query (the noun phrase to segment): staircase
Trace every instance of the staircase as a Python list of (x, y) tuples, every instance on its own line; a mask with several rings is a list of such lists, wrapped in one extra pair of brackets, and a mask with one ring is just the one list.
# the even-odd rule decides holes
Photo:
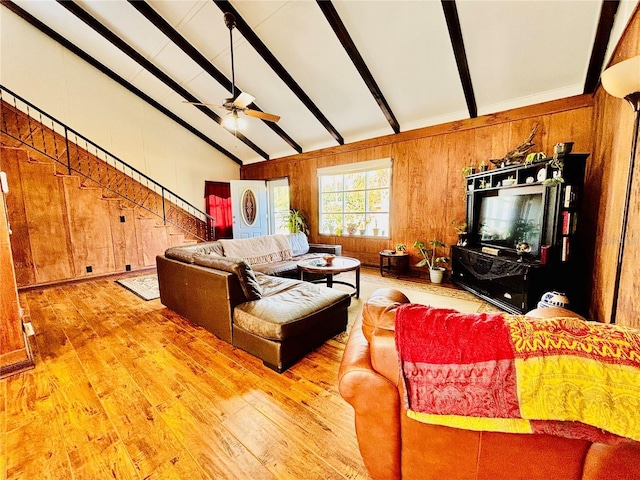
[(11, 238), (18, 287), (50, 284), (73, 279), (155, 267), (155, 256), (171, 246), (212, 239), (213, 219), (171, 192), (22, 99), (0, 86), (0, 142), (2, 146), (0, 166), (10, 179), (10, 193), (6, 198), (13, 234)]

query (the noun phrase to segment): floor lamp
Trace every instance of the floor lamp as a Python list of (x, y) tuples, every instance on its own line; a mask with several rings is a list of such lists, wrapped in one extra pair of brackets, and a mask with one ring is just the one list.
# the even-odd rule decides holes
[(629, 211), (629, 206), (634, 169), (635, 159), (637, 152), (640, 117), (640, 55), (618, 63), (602, 72), (601, 81), (605, 90), (614, 97), (626, 99), (631, 105), (634, 111), (634, 124), (627, 178), (627, 185), (624, 203), (615, 280), (611, 316), (611, 323), (616, 323), (617, 308), (620, 285), (621, 273)]

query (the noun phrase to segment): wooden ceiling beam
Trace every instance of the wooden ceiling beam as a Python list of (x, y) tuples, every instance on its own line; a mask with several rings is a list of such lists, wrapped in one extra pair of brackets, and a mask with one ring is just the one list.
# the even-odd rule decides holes
[[(75, 16), (86, 24), (146, 70), (188, 102), (203, 103), (151, 62), (144, 57), (132, 47), (84, 10), (77, 4), (70, 0), (57, 0), (58, 4), (62, 6)], [(224, 127), (222, 118), (206, 106), (200, 105), (195, 105), (200, 111), (216, 122), (258, 154), (268, 161), (269, 155), (241, 133)]]
[(477, 118), (477, 106), (470, 73), (463, 39), (455, 0), (441, 0), (442, 5), (458, 69), (458, 70), (464, 93), (470, 118)]
[[(151, 23), (157, 28), (198, 65), (221, 85), (230, 92), (233, 90), (232, 86), (232, 82), (209, 61), (190, 43), (163, 18), (147, 3), (143, 0), (128, 0), (131, 5)], [(274, 122), (261, 120), (298, 153), (302, 153), (302, 147), (280, 127)], [(254, 103), (252, 109), (262, 112), (263, 110)], [(243, 92), (236, 84), (235, 90), (239, 96)]]
[(336, 129), (322, 113), (320, 110), (267, 47), (259, 38), (228, 0), (212, 0), (220, 9), (223, 13), (231, 12), (234, 16), (236, 21), (236, 27), (246, 40), (263, 59), (276, 74), (299, 99), (340, 145), (344, 145), (344, 139)]
[(362, 78), (391, 127), (395, 134), (400, 132), (400, 126), (382, 92), (361, 55), (334, 7), (330, 0), (317, 0), (317, 4), (320, 8), (344, 49)]
[(619, 0), (603, 0), (598, 24), (585, 81), (583, 94), (593, 94), (597, 88), (602, 70), (608, 45), (616, 14), (619, 7)]
[(202, 140), (209, 145), (241, 166), (243, 165), (243, 161), (230, 152), (219, 145), (187, 122), (182, 119), (156, 101), (109, 68), (65, 38), (21, 8), (10, 0), (0, 0), (0, 3), (5, 7), (37, 29), (61, 45), (135, 95)]

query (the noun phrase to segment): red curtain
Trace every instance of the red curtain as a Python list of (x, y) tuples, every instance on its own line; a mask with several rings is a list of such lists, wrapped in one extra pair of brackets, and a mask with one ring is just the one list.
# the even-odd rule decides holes
[(231, 194), (230, 183), (220, 182), (205, 181), (205, 194), (207, 213), (215, 219), (215, 238), (233, 238), (232, 225), (232, 213)]

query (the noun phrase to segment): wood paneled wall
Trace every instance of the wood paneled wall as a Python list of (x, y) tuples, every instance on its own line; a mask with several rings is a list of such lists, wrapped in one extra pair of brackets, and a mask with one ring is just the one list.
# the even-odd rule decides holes
[[(198, 222), (192, 215), (166, 200), (147, 185), (143, 185), (81, 146), (66, 141), (65, 137), (4, 101), (0, 101), (0, 112), (4, 134), (0, 132), (0, 166), (7, 172), (11, 185), (11, 191), (7, 198), (8, 211), (14, 233), (12, 237), (13, 256), (18, 287), (28, 287), (126, 271), (128, 265), (132, 271), (155, 266), (155, 256), (171, 246), (196, 242), (195, 237), (170, 224), (164, 225), (162, 219), (152, 213), (165, 211), (167, 218), (176, 224), (191, 228)], [(135, 200), (137, 206), (114, 192), (120, 193)], [(110, 189), (99, 188), (99, 181)], [(95, 178), (98, 182), (91, 181), (86, 177)]]
[[(491, 115), (402, 133), (242, 167), (242, 177), (246, 179), (270, 179), (288, 176), (291, 188), (291, 206), (304, 211), (310, 224), (312, 241), (342, 244), (344, 254), (358, 258), (365, 264), (378, 265), (378, 252), (401, 242), (411, 246), (416, 239), (427, 241), (433, 238), (441, 239), (450, 245), (455, 243), (457, 236), (450, 223), (454, 220), (463, 221), (465, 214), (465, 189), (462, 168), (467, 165), (476, 165), (494, 158), (502, 158), (506, 153), (526, 140), (534, 124), (539, 124), (534, 149), (552, 156), (554, 144), (568, 140), (575, 142), (574, 152), (590, 153), (592, 149), (592, 120), (593, 98), (584, 95)], [(318, 235), (318, 194), (316, 174), (317, 168), (376, 159), (391, 156), (393, 162), (391, 235), (389, 239)], [(412, 264), (418, 261), (415, 251), (410, 247)]]
[[(594, 149), (587, 176), (588, 195), (589, 229), (595, 233), (591, 238), (590, 250), (593, 254), (591, 305), (591, 317), (604, 321), (610, 321), (623, 205), (627, 181), (633, 130), (633, 111), (628, 102), (608, 95), (600, 86), (595, 94), (594, 123)], [(628, 223), (616, 320), (618, 324), (640, 327), (640, 225), (640, 159), (636, 157)], [(631, 19), (610, 61), (610, 66), (640, 54), (640, 4)]]
[(8, 174), (11, 192), (7, 195), (7, 205), (13, 232), (11, 239), (16, 278), (19, 288), (126, 271), (127, 264), (133, 271), (155, 266), (155, 256), (171, 246), (185, 242), (184, 235), (141, 209), (120, 198), (109, 197), (102, 189), (81, 184), (81, 176), (57, 173), (55, 163), (31, 150), (2, 146), (0, 150), (0, 167)]

